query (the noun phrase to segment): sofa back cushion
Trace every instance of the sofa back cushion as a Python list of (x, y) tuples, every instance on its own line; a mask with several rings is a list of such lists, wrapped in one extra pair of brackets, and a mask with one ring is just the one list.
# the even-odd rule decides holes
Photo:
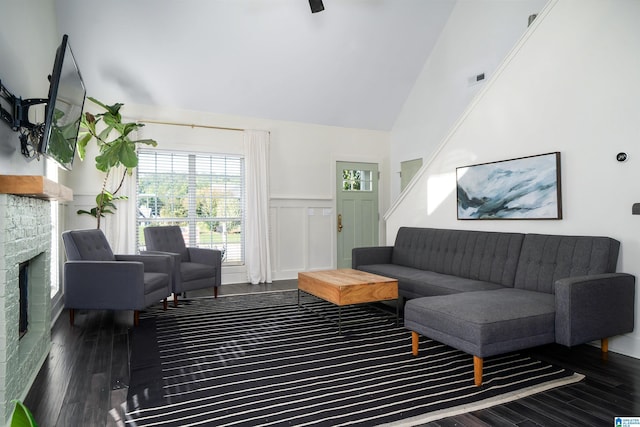
[(397, 234), (392, 256), (392, 263), (399, 265), (472, 279), (491, 282), (506, 286), (513, 287), (517, 264), (524, 235), (520, 233), (510, 233), (402, 227)]
[(522, 289), (550, 293), (555, 293), (554, 284), (556, 280), (569, 277), (615, 272), (619, 250), (620, 242), (612, 238), (604, 237), (527, 234), (524, 239), (516, 274), (515, 287)]

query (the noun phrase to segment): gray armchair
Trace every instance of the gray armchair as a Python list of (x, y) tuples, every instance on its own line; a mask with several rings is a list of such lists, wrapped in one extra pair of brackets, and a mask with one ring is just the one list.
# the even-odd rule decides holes
[(186, 247), (180, 226), (151, 226), (144, 229), (145, 240), (147, 250), (143, 253), (168, 253), (173, 256), (175, 265), (173, 279), (174, 306), (177, 306), (178, 295), (190, 290), (214, 287), (214, 296), (217, 297), (218, 288), (221, 284), (221, 274), (222, 252), (218, 250), (192, 247)]
[(167, 297), (171, 294), (172, 278), (172, 257), (164, 255), (114, 255), (106, 238), (102, 231), (98, 229), (65, 231), (62, 234), (67, 260), (64, 265), (65, 305), (69, 310), (71, 326), (74, 324), (74, 309), (134, 310), (134, 325), (138, 325), (139, 311), (163, 299), (165, 310), (167, 306)]

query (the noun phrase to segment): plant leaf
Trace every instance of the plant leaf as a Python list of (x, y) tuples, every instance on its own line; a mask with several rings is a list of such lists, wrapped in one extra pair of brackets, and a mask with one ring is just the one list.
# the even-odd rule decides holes
[(93, 211), (79, 210), (77, 212), (78, 215), (83, 214), (87, 214), (96, 217), (94, 209), (91, 210)]
[(120, 103), (116, 103), (116, 104), (105, 106), (104, 107), (108, 112), (114, 116), (117, 116), (120, 121), (121, 117), (119, 112), (120, 108), (125, 104)]
[(86, 153), (86, 147), (89, 141), (91, 140), (92, 136), (90, 133), (83, 133), (80, 138), (79, 138), (77, 143), (78, 153), (79, 156), (82, 161), (85, 159)]
[(90, 101), (102, 107), (103, 109), (108, 110), (108, 107), (104, 104), (98, 100), (92, 97), (87, 97)]
[[(113, 130), (113, 126), (110, 125), (103, 129), (98, 136), (99, 145), (102, 143), (99, 141), (106, 141), (109, 136), (110, 132)], [(107, 123), (106, 120), (105, 123)]]
[(119, 151), (119, 159), (122, 164), (127, 168), (135, 168), (138, 164), (138, 158), (135, 149), (135, 145), (131, 142), (127, 141), (121, 144), (121, 147)]
[(157, 142), (155, 140), (151, 139), (142, 139), (140, 140), (136, 140), (132, 142), (135, 144), (142, 144), (149, 145), (155, 147), (157, 146)]

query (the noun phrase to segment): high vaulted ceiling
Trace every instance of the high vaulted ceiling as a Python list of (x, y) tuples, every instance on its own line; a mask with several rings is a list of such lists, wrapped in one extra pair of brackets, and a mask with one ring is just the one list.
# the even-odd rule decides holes
[(155, 105), (223, 114), (380, 130), (390, 130), (452, 10), (456, 0), (324, 0), (325, 11), (312, 14), (307, 0), (55, 0), (59, 32), (67, 33), (89, 94), (107, 103), (119, 102)]

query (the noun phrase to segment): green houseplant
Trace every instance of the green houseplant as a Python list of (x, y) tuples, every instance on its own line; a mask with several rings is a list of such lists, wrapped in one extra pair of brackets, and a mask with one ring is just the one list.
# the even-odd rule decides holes
[[(78, 139), (78, 154), (81, 160), (85, 160), (87, 145), (91, 140), (95, 140), (99, 151), (95, 158), (96, 169), (105, 174), (100, 191), (96, 197), (96, 206), (89, 210), (78, 210), (77, 214), (87, 214), (96, 218), (96, 228), (100, 228), (100, 220), (107, 214), (113, 214), (117, 208), (114, 202), (128, 197), (116, 195), (121, 189), (126, 176), (132, 174), (133, 170), (138, 164), (138, 158), (136, 150), (138, 144), (157, 146), (157, 141), (150, 139), (143, 139), (135, 140), (131, 139), (132, 133), (145, 125), (134, 122), (123, 123), (120, 109), (125, 104), (119, 103), (107, 105), (91, 97), (87, 97), (91, 101), (106, 111), (94, 115), (88, 112), (82, 116), (80, 133)], [(111, 173), (121, 166), (124, 168), (118, 185), (113, 189), (107, 188)]]

